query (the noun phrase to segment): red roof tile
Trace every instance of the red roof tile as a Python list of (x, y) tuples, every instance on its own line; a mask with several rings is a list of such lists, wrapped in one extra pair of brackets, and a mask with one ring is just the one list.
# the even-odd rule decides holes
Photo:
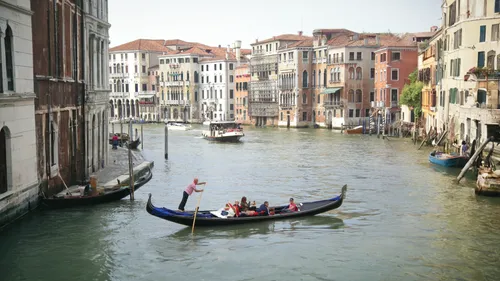
[(159, 52), (163, 52), (167, 53), (172, 51), (163, 45), (164, 41), (165, 40), (153, 39), (138, 39), (133, 41), (120, 45), (114, 47), (109, 50), (110, 52), (121, 51), (140, 51)]
[(309, 36), (308, 36), (293, 34), (282, 34), (284, 35), (275, 36), (271, 38), (256, 42), (251, 44), (252, 46), (254, 45), (266, 43), (274, 41), (298, 41), (313, 38)]

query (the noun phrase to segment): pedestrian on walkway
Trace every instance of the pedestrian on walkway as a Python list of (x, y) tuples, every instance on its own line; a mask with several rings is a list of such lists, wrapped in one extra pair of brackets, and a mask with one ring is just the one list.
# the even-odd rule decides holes
[(204, 185), (207, 183), (205, 182), (198, 182), (198, 178), (194, 178), (193, 182), (187, 186), (184, 192), (183, 191), (183, 196), (178, 208), (178, 210), (184, 212), (185, 205), (189, 196), (194, 192), (203, 192), (203, 189), (196, 189), (196, 185)]
[(118, 144), (118, 138), (117, 134), (114, 134), (112, 138), (112, 149), (115, 149), (116, 151)]

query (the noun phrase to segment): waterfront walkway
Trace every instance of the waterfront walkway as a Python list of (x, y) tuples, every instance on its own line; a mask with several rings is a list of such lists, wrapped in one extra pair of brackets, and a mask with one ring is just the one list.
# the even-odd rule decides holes
[[(120, 179), (120, 182), (124, 183), (128, 182), (129, 178), (129, 172), (128, 149), (119, 146), (117, 150), (109, 149), (108, 160), (108, 165), (103, 169), (97, 172), (92, 174), (91, 176), (96, 176), (98, 180), (98, 185), (109, 185), (106, 183), (111, 183), (116, 184), (118, 179)], [(149, 168), (151, 168), (154, 166), (154, 162), (146, 160), (142, 154), (142, 151), (138, 150), (132, 150), (132, 159), (134, 170), (134, 174), (141, 174)]]

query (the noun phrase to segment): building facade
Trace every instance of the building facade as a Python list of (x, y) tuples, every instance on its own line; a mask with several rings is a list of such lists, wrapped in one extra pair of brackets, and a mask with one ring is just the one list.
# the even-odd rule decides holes
[(107, 165), (108, 160), (108, 130), (109, 116), (108, 112), (110, 91), (109, 82), (108, 64), (109, 32), (110, 25), (108, 22), (108, 1), (96, 1), (84, 0), (85, 14), (84, 21), (84, 25), (85, 73), (86, 89), (87, 93), (85, 109), (86, 135), (86, 152), (87, 174), (94, 173)]
[(438, 90), (436, 86), (437, 82), (438, 60), (438, 42), (441, 34), (439, 31), (429, 42), (427, 47), (420, 52), (418, 60), (418, 80), (424, 84), (422, 91), (422, 114), (424, 127), (427, 133), (432, 128), (437, 128), (437, 120), (436, 116), (437, 112), (437, 96)]
[(33, 79), (32, 17), (31, 4), (29, 0), (19, 0), (16, 6), (5, 1), (0, 1), (0, 227), (35, 207), (38, 197), (38, 186), (36, 135), (35, 125), (34, 102), (35, 97)]
[(243, 124), (248, 125), (252, 124), (250, 118), (248, 114), (248, 93), (250, 85), (250, 73), (248, 64), (243, 64), (235, 68), (235, 83), (236, 87), (235, 92), (235, 120), (239, 123)]
[(406, 110), (404, 106), (400, 107), (399, 102), (404, 85), (408, 83), (408, 76), (418, 68), (418, 50), (417, 43), (412, 40), (411, 36), (405, 36), (396, 41), (390, 42), (386, 45), (375, 51), (375, 83), (374, 92), (375, 98), (374, 107), (382, 116), (384, 124), (391, 125), (400, 120), (414, 122), (413, 111)]
[(84, 117), (85, 103), (88, 97), (85, 88), (85, 76), (84, 23), (83, 19), (84, 9), (81, 1), (67, 0), (60, 1), (42, 0), (32, 0), (31, 5), (33, 12), (32, 20), (33, 56), (33, 72), (35, 76), (35, 91), (36, 95), (35, 106), (38, 178), (41, 182), (41, 191), (46, 195), (62, 190), (64, 183), (70, 185), (86, 178), (87, 156), (85, 144), (86, 140), (85, 132), (88, 125)]
[(149, 98), (157, 93), (154, 91), (148, 91), (149, 78), (148, 69), (151, 67), (159, 64), (159, 56), (167, 54), (173, 50), (165, 46), (166, 40), (160, 40), (139, 39), (109, 49), (109, 85), (111, 92), (109, 101), (110, 107), (109, 116), (115, 120), (126, 120), (130, 119), (137, 120), (142, 118), (141, 116), (139, 102), (142, 98)]
[(448, 138), (451, 142), (465, 140), (470, 142), (474, 140), (483, 141), (490, 135), (492, 131), (497, 130), (500, 121), (499, 98), (500, 38), (499, 32), (500, 18), (500, 2), (495, 0), (477, 1), (444, 0), (442, 8), (443, 17), (441, 38), (442, 42), (438, 51), (443, 53), (441, 64), (440, 107), (443, 111), (443, 115), (439, 114), (438, 126), (449, 130)]
[(253, 123), (257, 126), (263, 126), (267, 125), (274, 126), (278, 125), (279, 107), (278, 69), (278, 51), (282, 48), (287, 49), (289, 45), (305, 39), (310, 39), (310, 37), (304, 36), (300, 31), (298, 35), (288, 34), (277, 36), (261, 41), (257, 41), (252, 44), (252, 55), (250, 61), (250, 69), (251, 77), (249, 97), (249, 112)]

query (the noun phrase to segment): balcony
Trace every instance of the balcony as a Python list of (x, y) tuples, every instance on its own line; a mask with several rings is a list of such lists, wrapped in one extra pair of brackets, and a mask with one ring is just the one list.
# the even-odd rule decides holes
[(385, 107), (385, 105), (384, 101), (372, 101), (371, 103), (371, 107), (376, 108), (380, 108)]
[(395, 101), (391, 101), (391, 107), (399, 107), (399, 104), (397, 100)]
[(323, 106), (326, 108), (340, 108), (344, 107), (344, 101), (342, 100), (324, 100), (323, 102)]
[(180, 67), (180, 65), (175, 63), (173, 64), (169, 64), (169, 68), (172, 69), (176, 69)]
[(111, 78), (126, 78), (128, 77), (128, 73), (110, 73), (109, 76)]
[(135, 92), (135, 96), (139, 98), (149, 98), (156, 95), (156, 92), (154, 91), (144, 91), (136, 93)]
[(189, 101), (185, 100), (168, 100), (164, 101), (164, 104), (172, 106), (178, 106), (189, 105)]
[(189, 86), (190, 82), (188, 81), (171, 81), (167, 82), (162, 82), (161, 86), (168, 87), (180, 87), (186, 85), (184, 86)]

